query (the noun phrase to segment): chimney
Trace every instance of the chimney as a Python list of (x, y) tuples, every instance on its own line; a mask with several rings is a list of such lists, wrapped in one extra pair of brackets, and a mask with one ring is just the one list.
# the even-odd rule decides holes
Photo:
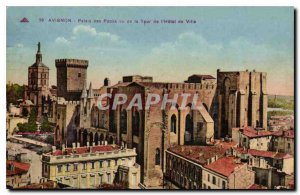
[(105, 78), (104, 81), (104, 86), (110, 86), (110, 80), (107, 78)]

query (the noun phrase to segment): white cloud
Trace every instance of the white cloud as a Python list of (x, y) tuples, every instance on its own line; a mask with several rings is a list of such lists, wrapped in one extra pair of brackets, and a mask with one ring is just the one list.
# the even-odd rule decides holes
[(88, 25), (78, 25), (73, 28), (73, 29), (69, 38), (60, 36), (56, 38), (55, 43), (57, 43), (62, 44), (60, 43), (69, 44), (73, 44), (73, 46), (80, 46), (80, 47), (100, 49), (101, 48), (108, 48), (118, 46), (126, 43), (126, 41), (122, 40), (121, 39), (118, 35), (110, 33), (111, 32), (99, 32), (94, 28)]
[(15, 45), (17, 46), (15, 47), (19, 48), (23, 48), (25, 46), (21, 43), (19, 43)]
[(55, 41), (55, 43), (64, 44), (68, 44), (69, 42), (66, 38), (62, 37), (57, 37)]

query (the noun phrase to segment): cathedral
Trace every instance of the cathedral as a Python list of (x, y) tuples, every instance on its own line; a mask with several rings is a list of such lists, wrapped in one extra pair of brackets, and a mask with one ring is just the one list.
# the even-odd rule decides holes
[[(55, 91), (49, 87), (49, 69), (42, 61), (41, 44), (38, 43), (35, 63), (28, 68), (28, 85), (25, 92), (25, 100), (30, 100), (37, 109), (38, 121), (44, 116), (51, 117), (55, 125), (54, 136), (54, 145), (70, 147), (74, 144), (78, 146), (91, 146), (107, 144), (114, 144), (127, 148), (135, 148), (137, 154), (136, 161), (141, 167), (141, 174), (140, 183), (148, 187), (156, 187), (162, 185), (166, 164), (166, 150), (174, 146), (195, 145), (205, 146), (213, 144), (214, 140), (232, 136), (232, 128), (249, 126), (257, 128), (267, 129), (267, 109), (266, 72), (244, 71), (229, 72), (217, 70), (216, 78), (210, 75), (202, 74), (195, 74), (190, 76), (184, 81), (176, 83), (160, 82), (155, 82), (151, 76), (131, 75), (123, 77), (121, 81), (116, 84), (111, 84), (109, 78), (105, 78), (102, 87), (94, 89), (91, 83), (87, 83), (88, 60), (80, 59), (55, 59), (57, 86)], [(113, 105), (119, 93), (127, 96), (127, 101), (122, 104)], [(152, 100), (151, 94), (156, 94), (159, 98), (158, 102), (146, 109), (148, 99)], [(141, 107), (130, 105), (134, 100), (136, 94), (140, 94)], [(169, 97), (163, 110), (162, 106), (165, 96)], [(101, 109), (100, 104), (109, 109)], [(176, 99), (176, 103), (172, 103), (171, 99)], [(183, 101), (186, 106), (182, 109)], [(194, 104), (199, 105), (194, 108)]]

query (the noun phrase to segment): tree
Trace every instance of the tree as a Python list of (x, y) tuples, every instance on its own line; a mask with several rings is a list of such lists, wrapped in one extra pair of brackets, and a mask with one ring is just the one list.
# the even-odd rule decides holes
[(52, 132), (53, 128), (49, 123), (48, 118), (46, 117), (44, 117), (40, 128), (41, 132)]
[(36, 117), (36, 110), (34, 109), (32, 109), (29, 116), (28, 123), (18, 123), (17, 126), (19, 130), (19, 132), (35, 132), (37, 130)]
[(45, 141), (47, 144), (55, 145), (54, 144), (54, 139), (53, 135), (49, 135), (49, 137), (48, 135)]
[(24, 86), (21, 86), (17, 84), (6, 84), (6, 99), (7, 107), (10, 103), (15, 104), (19, 103), (17, 101), (17, 100), (22, 99), (24, 94), (25, 89)]
[(37, 116), (36, 108), (32, 108), (29, 116), (28, 123), (32, 123), (36, 124)]

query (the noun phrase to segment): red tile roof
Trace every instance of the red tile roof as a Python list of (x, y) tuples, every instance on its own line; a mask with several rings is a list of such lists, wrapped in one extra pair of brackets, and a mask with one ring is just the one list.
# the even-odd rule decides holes
[(286, 153), (281, 153), (270, 151), (266, 151), (251, 149), (245, 149), (240, 147), (238, 148), (234, 148), (236, 151), (242, 154), (249, 154), (253, 156), (256, 156), (268, 158), (283, 159), (291, 158), (294, 157)]
[(183, 146), (179, 146), (179, 145), (169, 148), (169, 152), (170, 151), (178, 155), (195, 162), (203, 165), (207, 163), (207, 160), (217, 155), (219, 158), (225, 155), (225, 152), (230, 148), (237, 144), (234, 142), (222, 142), (218, 143), (215, 143), (215, 145), (209, 146), (186, 146), (188, 145)]
[(98, 145), (100, 146), (96, 146), (92, 147), (92, 153), (96, 152), (109, 151), (113, 151), (115, 148), (113, 146), (109, 145)]
[(6, 163), (6, 175), (9, 176), (21, 174), (25, 174), (29, 171), (30, 165), (29, 163), (24, 163), (12, 160), (7, 160)]
[(250, 138), (254, 138), (259, 137), (269, 136), (273, 135), (273, 132), (261, 129), (255, 129), (252, 127), (245, 127), (240, 131), (242, 131), (244, 135)]
[(255, 156), (265, 157), (269, 158), (273, 158), (276, 153), (271, 151), (264, 151), (252, 149), (249, 149), (248, 152), (250, 155)]
[(210, 164), (203, 166), (206, 168), (222, 175), (227, 177), (231, 175), (235, 170), (238, 167), (240, 167), (244, 165), (245, 163), (236, 162), (236, 158), (231, 156), (226, 156), (228, 157), (224, 157)]

